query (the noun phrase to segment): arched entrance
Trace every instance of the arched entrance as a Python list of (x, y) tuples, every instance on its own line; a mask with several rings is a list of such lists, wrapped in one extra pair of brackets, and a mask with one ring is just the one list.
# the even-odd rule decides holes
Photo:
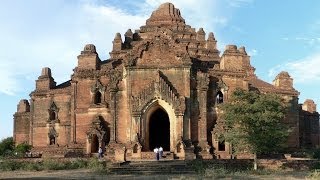
[(170, 151), (170, 123), (168, 114), (163, 109), (159, 108), (158, 108), (151, 114), (149, 122), (149, 147), (151, 151), (156, 147), (162, 146), (165, 152), (166, 151)]
[(91, 153), (97, 153), (98, 151), (99, 146), (99, 142), (98, 138), (96, 134), (94, 134), (92, 135), (91, 144)]

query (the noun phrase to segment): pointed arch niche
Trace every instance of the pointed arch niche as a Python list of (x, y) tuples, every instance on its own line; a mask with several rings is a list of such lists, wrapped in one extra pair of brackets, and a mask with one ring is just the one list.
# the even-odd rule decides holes
[(46, 120), (50, 123), (59, 122), (58, 114), (59, 110), (59, 109), (56, 104), (57, 103), (53, 102), (52, 103), (49, 108), (48, 111), (48, 120)]
[[(140, 126), (143, 142), (143, 151), (151, 151), (157, 146), (162, 146), (165, 151), (169, 151), (173, 152), (175, 148), (175, 144), (177, 139), (177, 128), (178, 124), (175, 112), (172, 106), (165, 101), (160, 99), (156, 99), (148, 104), (143, 111), (141, 127)], [(182, 127), (179, 128), (182, 132)]]
[(96, 116), (95, 116), (88, 131), (87, 132), (87, 152), (88, 154), (93, 153), (98, 153), (99, 146), (100, 147), (102, 147), (102, 149), (109, 143), (110, 139), (110, 124), (107, 123), (102, 116), (98, 115)]
[(57, 143), (58, 138), (58, 134), (55, 129), (54, 127), (50, 127), (49, 130), (48, 134), (48, 138), (47, 142), (48, 142), (47, 144), (51, 146), (55, 146), (54, 145), (58, 146), (58, 141)]
[(105, 91), (106, 89), (98, 79), (93, 86), (91, 88), (91, 103), (95, 105), (100, 105), (105, 103)]

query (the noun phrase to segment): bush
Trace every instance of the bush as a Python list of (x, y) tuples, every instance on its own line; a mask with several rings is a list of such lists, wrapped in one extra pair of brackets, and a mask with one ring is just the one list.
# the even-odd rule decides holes
[(229, 174), (231, 173), (227, 171), (228, 170), (222, 167), (212, 167), (210, 168), (205, 169), (205, 171), (204, 176), (207, 177), (224, 177)]
[(104, 162), (99, 161), (97, 158), (91, 158), (88, 163), (88, 168), (96, 172), (107, 172), (108, 170), (105, 165)]
[(190, 162), (191, 167), (196, 171), (196, 173), (203, 175), (204, 173), (205, 175), (205, 171), (207, 167), (205, 163), (200, 159), (196, 159)]
[(70, 169), (75, 169), (86, 168), (88, 164), (88, 162), (82, 159), (78, 158), (78, 159), (72, 161), (68, 163), (67, 168)]
[(22, 143), (22, 144), (17, 145), (15, 149), (14, 150), (17, 154), (17, 156), (22, 157), (24, 157), (26, 152), (29, 152), (31, 150), (32, 146), (26, 143)]
[(320, 148), (318, 148), (314, 150), (313, 153), (312, 157), (316, 159), (320, 159)]
[(0, 156), (9, 156), (13, 154), (14, 146), (13, 138), (11, 137), (7, 137), (9, 138), (3, 139), (0, 143)]
[(0, 170), (5, 171), (12, 171), (20, 169), (22, 165), (20, 162), (18, 162), (10, 160), (3, 160), (0, 164)]
[(44, 166), (43, 168), (42, 163), (36, 162), (24, 162), (21, 168), (22, 170), (31, 171), (40, 171), (44, 169)]
[(66, 163), (62, 162), (58, 161), (60, 160), (50, 159), (44, 159), (43, 164), (43, 168), (47, 170), (61, 170), (66, 169), (67, 165), (66, 167)]
[(308, 176), (308, 178), (313, 179), (320, 179), (320, 170), (315, 170), (311, 172)]

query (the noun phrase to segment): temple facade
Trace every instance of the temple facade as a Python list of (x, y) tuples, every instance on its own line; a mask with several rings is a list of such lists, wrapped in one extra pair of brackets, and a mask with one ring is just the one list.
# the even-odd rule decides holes
[(217, 48), (217, 41), (212, 32), (207, 33), (201, 28), (197, 30), (186, 24), (178, 9), (172, 3), (165, 3), (155, 10), (143, 26), (133, 32), (130, 28), (123, 36), (118, 32), (115, 36), (109, 60), (100, 60), (94, 44), (87, 44), (78, 56), (78, 61), (70, 80), (58, 85), (54, 80), (50, 68), (43, 68), (41, 74), (36, 81), (36, 88), (30, 95), (30, 101), (24, 99), (19, 102), (17, 111), (14, 115), (14, 141), (18, 144), (26, 142), (33, 146), (33, 152), (40, 152), (44, 155), (58, 155), (66, 157), (77, 154), (92, 154), (97, 153), (99, 147), (103, 147), (108, 158), (120, 161), (148, 158), (153, 149), (157, 146), (162, 146), (172, 157), (182, 159), (192, 159), (198, 156), (206, 159), (215, 158), (229, 158), (231, 153), (231, 144), (220, 142), (214, 138), (215, 127), (220, 121), (218, 104), (226, 102), (231, 93), (237, 88), (248, 90), (256, 90), (262, 93), (276, 93), (280, 95), (290, 103), (290, 108), (283, 122), (288, 124), (292, 130), (287, 142), (289, 148), (314, 147), (319, 145), (319, 116), (315, 104), (312, 100), (308, 100), (302, 105), (298, 104), (299, 92), (293, 88), (293, 80), (287, 72), (280, 72), (275, 78), (272, 85), (255, 76), (255, 68), (251, 66), (250, 59), (244, 47), (238, 47), (234, 45), (227, 45), (222, 54)]

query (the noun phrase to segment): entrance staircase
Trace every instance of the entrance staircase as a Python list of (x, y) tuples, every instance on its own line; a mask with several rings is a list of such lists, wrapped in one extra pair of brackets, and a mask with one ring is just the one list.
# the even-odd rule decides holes
[(157, 161), (156, 160), (150, 161), (137, 161), (127, 162), (110, 167), (110, 174), (119, 175), (173, 175), (171, 174), (178, 175), (192, 175), (196, 174), (195, 170), (189, 165), (184, 161), (180, 160), (162, 160), (164, 159)]

